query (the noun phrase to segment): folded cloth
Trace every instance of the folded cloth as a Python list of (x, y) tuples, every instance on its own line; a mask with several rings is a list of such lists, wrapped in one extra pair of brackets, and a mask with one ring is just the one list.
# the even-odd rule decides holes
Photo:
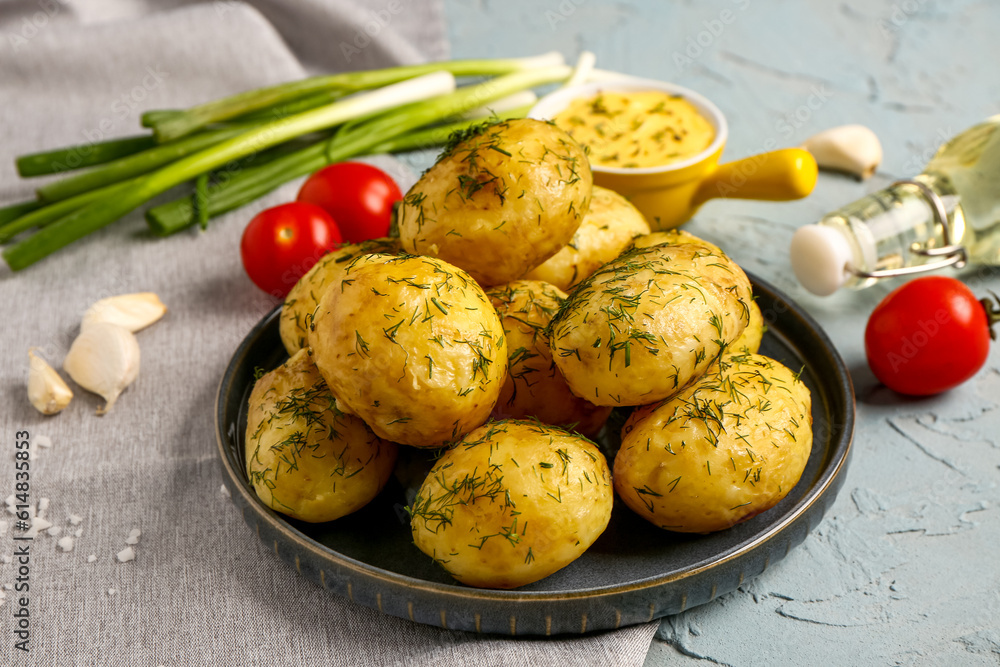
[[(214, 452), (214, 396), (227, 361), (248, 330), (277, 303), (250, 284), (240, 265), (238, 246), (243, 226), (256, 211), (293, 198), (299, 180), (244, 208), (212, 221), (206, 231), (191, 230), (163, 240), (150, 237), (138, 212), (19, 273), (0, 267), (0, 296), (6, 322), (0, 340), (5, 459), (13, 462), (15, 432), (28, 431), (33, 447), (29, 499), (39, 520), (52, 524), (31, 542), (29, 654), (14, 648), (12, 610), (20, 593), (6, 591), (0, 664), (75, 665), (380, 665), (384, 664), (509, 665), (642, 664), (657, 624), (574, 638), (511, 639), (452, 632), (383, 615), (322, 590), (287, 567), (259, 542), (221, 489), (221, 476)], [(376, 0), (367, 3), (258, 1), (254, 7), (228, 0), (207, 3), (29, 1), (0, 1), (0, 205), (29, 198), (35, 182), (18, 179), (12, 165), (15, 155), (137, 133), (142, 110), (186, 106), (243, 90), (297, 78), (311, 70), (331, 71), (443, 58), (447, 53), (440, 3), (433, 0)], [(163, 321), (138, 333), (142, 366), (139, 377), (104, 418), (93, 415), (103, 400), (80, 389), (70, 406), (56, 417), (42, 417), (27, 403), (25, 386), (30, 346), (58, 368), (77, 331), (83, 311), (100, 297), (138, 291), (155, 291), (170, 308)], [(9, 514), (0, 520), (0, 554), (13, 554), (17, 531)], [(0, 498), (15, 492), (13, 465), (0, 467)], [(387, 157), (381, 163), (407, 185), (412, 174)], [(14, 582), (16, 563), (0, 563), (0, 582)]]

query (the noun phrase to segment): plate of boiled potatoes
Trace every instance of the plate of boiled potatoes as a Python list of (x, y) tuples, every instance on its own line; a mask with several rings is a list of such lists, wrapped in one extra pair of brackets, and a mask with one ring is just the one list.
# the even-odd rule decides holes
[(221, 383), (217, 404), (218, 447), (230, 495), (260, 539), (282, 560), (322, 587), (390, 615), (451, 629), (514, 635), (549, 635), (606, 630), (674, 614), (731, 592), (783, 557), (817, 525), (842, 484), (853, 434), (854, 400), (849, 374), (829, 339), (805, 312), (765, 282), (745, 272), (717, 246), (680, 230), (655, 231), (624, 197), (593, 184), (585, 150), (551, 122), (518, 119), (487, 123), (452, 139), (436, 162), (406, 194), (397, 212), (397, 236), (341, 247), (320, 260), (249, 334), (235, 353)]

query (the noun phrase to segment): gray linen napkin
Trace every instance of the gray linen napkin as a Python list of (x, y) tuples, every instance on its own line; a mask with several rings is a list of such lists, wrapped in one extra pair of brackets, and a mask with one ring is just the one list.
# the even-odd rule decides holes
[[(445, 631), (382, 615), (331, 594), (298, 576), (262, 546), (221, 490), (221, 478), (214, 452), (213, 400), (221, 374), (237, 344), (275, 302), (252, 286), (240, 267), (238, 244), (244, 223), (259, 209), (294, 198), (297, 182), (250, 206), (211, 223), (207, 232), (182, 233), (165, 240), (150, 238), (138, 213), (18, 274), (0, 267), (0, 295), (5, 323), (0, 341), (0, 383), (4, 393), (0, 463), (0, 499), (14, 492), (14, 442), (17, 431), (30, 431), (36, 458), (32, 462), (31, 503), (44, 510), (57, 535), (43, 533), (34, 541), (30, 575), (31, 653), (14, 649), (16, 592), (6, 589), (0, 613), (0, 664), (69, 665), (378, 665), (382, 664), (509, 665), (642, 664), (657, 623), (579, 638), (543, 640), (495, 638)], [(142, 109), (188, 105), (238, 91), (300, 77), (308, 70), (352, 69), (447, 56), (440, 3), (411, 0), (365, 46), (358, 36), (388, 3), (300, 2), (290, 9), (275, 0), (260, 0), (255, 8), (228, 0), (209, 3), (33, 0), (0, 1), (0, 205), (28, 198), (34, 183), (18, 180), (11, 163), (17, 154), (135, 133)], [(143, 358), (140, 377), (105, 418), (93, 415), (101, 400), (79, 389), (69, 408), (58, 416), (43, 418), (26, 401), (27, 350), (34, 345), (57, 368), (76, 333), (82, 311), (102, 296), (145, 290), (157, 292), (170, 309), (163, 321), (138, 334)], [(13, 554), (13, 517), (0, 509), (0, 556)], [(141, 530), (131, 562), (117, 560), (134, 528)], [(17, 564), (0, 561), (0, 584), (14, 584)], [(406, 185), (413, 175), (387, 158), (383, 160)], [(57, 541), (73, 536), (72, 551), (63, 551)]]

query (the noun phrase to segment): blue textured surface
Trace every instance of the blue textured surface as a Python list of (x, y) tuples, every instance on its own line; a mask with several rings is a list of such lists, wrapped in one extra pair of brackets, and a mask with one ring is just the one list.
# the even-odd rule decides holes
[[(822, 323), (852, 370), (858, 398), (856, 450), (843, 493), (820, 528), (784, 560), (738, 592), (664, 621), (648, 656), (648, 665), (998, 665), (1000, 658), (1000, 354), (995, 349), (978, 377), (943, 397), (905, 401), (878, 385), (865, 364), (861, 332), (872, 308), (897, 282), (821, 299), (808, 294), (795, 283), (786, 250), (795, 228), (898, 178), (916, 174), (943, 139), (1000, 110), (1000, 78), (997, 73), (1000, 3), (916, 0), (835, 3), (747, 0), (719, 2), (646, 2), (446, 0), (453, 57), (499, 57), (559, 50), (572, 60), (583, 48), (597, 53), (599, 67), (676, 82), (708, 95), (729, 118), (730, 138), (724, 158), (733, 159), (761, 151), (769, 139), (790, 146), (827, 127), (856, 122), (870, 126), (881, 138), (886, 157), (876, 176), (864, 183), (822, 173), (814, 195), (796, 203), (709, 202), (686, 228), (724, 247), (738, 262), (791, 295)], [(978, 294), (1000, 290), (996, 270), (972, 271), (963, 276)]]

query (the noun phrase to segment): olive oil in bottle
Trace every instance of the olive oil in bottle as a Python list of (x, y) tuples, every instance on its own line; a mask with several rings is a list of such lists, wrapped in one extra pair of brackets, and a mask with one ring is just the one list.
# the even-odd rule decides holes
[(827, 296), (841, 287), (864, 288), (883, 278), (938, 270), (949, 266), (959, 268), (967, 264), (1000, 265), (1000, 114), (957, 135), (942, 146), (919, 175), (896, 183), (828, 214), (819, 223), (804, 226), (793, 236), (791, 248), (792, 265), (798, 279), (810, 292)]

